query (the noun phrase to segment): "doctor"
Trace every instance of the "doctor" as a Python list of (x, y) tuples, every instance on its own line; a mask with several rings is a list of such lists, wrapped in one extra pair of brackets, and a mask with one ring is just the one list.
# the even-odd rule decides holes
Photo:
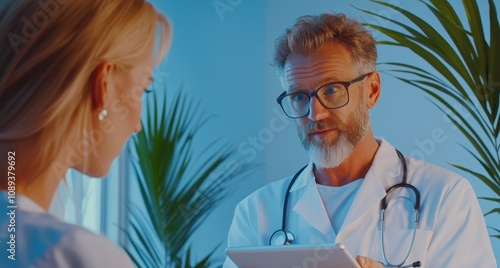
[[(295, 175), (272, 183), (256, 191), (237, 205), (228, 238), (228, 247), (293, 243), (297, 244), (342, 243), (357, 260), (361, 267), (410, 266), (420, 263), (422, 267), (497, 267), (481, 210), (474, 192), (467, 180), (452, 172), (424, 162), (402, 156), (388, 141), (374, 138), (369, 119), (369, 110), (375, 106), (380, 95), (380, 77), (376, 69), (376, 43), (370, 32), (358, 22), (341, 14), (324, 14), (319, 16), (306, 16), (299, 18), (296, 24), (277, 40), (275, 50), (275, 65), (285, 90), (277, 99), (286, 115), (295, 122), (300, 139), (310, 158), (309, 164)], [(380, 223), (381, 201), (386, 197), (384, 223)], [(223, 267), (235, 267), (231, 259), (227, 259)], [(403, 182), (407, 183), (385, 194), (392, 187)]]

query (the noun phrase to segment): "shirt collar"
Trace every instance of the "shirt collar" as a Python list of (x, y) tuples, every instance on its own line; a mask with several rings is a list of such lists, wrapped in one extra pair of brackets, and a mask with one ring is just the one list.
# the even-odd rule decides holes
[(12, 195), (16, 197), (14, 199), (15, 203), (14, 204), (10, 204), (9, 201), (9, 195), (7, 191), (0, 191), (0, 200), (6, 204), (8, 204), (13, 206), (17, 206), (17, 210), (18, 209), (29, 212), (36, 212), (45, 213), (45, 212), (41, 206), (40, 206), (35, 202), (26, 196), (24, 195), (18, 194)]

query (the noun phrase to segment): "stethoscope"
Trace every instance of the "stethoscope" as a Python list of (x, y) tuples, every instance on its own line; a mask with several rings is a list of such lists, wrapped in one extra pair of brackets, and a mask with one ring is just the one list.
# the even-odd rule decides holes
[[(403, 174), (402, 177), (402, 181), (386, 190), (386, 196), (381, 200), (380, 207), (380, 224), (381, 248), (383, 257), (385, 262), (384, 267), (398, 267), (402, 268), (409, 267), (421, 267), (421, 263), (419, 260), (408, 265), (403, 265), (408, 259), (414, 244), (418, 222), (419, 222), (420, 202), (420, 193), (415, 187), (407, 182), (407, 166), (405, 158), (400, 151), (396, 150), (399, 158), (402, 163)], [(387, 200), (388, 195), (397, 188), (406, 188), (411, 190), (415, 194), (414, 213), (415, 211), (414, 226), (411, 243), (408, 251), (403, 261), (399, 263), (395, 264), (388, 261), (385, 253), (384, 238), (384, 233), (385, 211), (388, 205)], [(291, 188), (301, 173), (308, 166), (306, 165), (296, 173), (288, 185), (284, 200), (282, 219), (282, 224), (281, 228), (273, 233), (269, 241), (269, 245), (287, 245), (294, 244), (295, 240), (294, 234), (286, 229), (286, 222), (288, 206), (288, 201)]]

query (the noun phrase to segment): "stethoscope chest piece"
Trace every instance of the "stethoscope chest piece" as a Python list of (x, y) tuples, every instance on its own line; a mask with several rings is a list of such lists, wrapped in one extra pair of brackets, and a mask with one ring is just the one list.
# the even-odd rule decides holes
[(295, 240), (295, 238), (293, 234), (291, 232), (283, 230), (276, 230), (278, 231), (274, 232), (270, 239), (269, 245), (289, 245), (294, 244)]

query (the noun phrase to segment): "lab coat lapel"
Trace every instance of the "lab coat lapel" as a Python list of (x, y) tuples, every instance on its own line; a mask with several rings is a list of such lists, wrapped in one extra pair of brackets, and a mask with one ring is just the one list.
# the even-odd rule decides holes
[(385, 189), (389, 188), (397, 179), (400, 175), (401, 171), (401, 166), (395, 149), (386, 141), (382, 139), (379, 149), (378, 149), (371, 167), (367, 173), (365, 178), (349, 211), (344, 222), (339, 235), (341, 235), (342, 230), (358, 226), (355, 223), (368, 211), (374, 207), (379, 208), (381, 199), (386, 195)]
[(310, 163), (300, 176), (297, 182), (291, 190), (293, 192), (305, 187), (304, 192), (298, 201), (293, 207), (293, 211), (298, 214), (310, 225), (316, 229), (328, 238), (329, 237), (335, 236), (330, 220), (326, 211), (322, 200), (317, 189), (312, 169), (312, 163)]

